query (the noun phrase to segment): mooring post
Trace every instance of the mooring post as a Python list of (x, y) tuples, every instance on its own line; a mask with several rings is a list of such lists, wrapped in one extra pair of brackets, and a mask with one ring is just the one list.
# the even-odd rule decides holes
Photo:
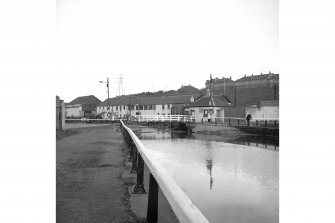
[(258, 126), (258, 120), (256, 118), (256, 126)]
[(149, 193), (147, 211), (147, 222), (150, 223), (157, 223), (158, 217), (158, 184), (156, 180), (150, 172), (149, 189)]
[(231, 125), (231, 122), (229, 117), (228, 122), (229, 120), (229, 125)]
[(217, 118), (215, 116), (215, 123), (217, 126)]
[(265, 126), (267, 126), (267, 120), (265, 120)]
[(274, 124), (275, 128), (276, 126), (277, 122), (276, 124), (277, 121), (275, 119)]
[(137, 181), (131, 192), (134, 193), (138, 194), (142, 194), (146, 193), (143, 183), (144, 171), (144, 162), (142, 158), (140, 153), (137, 153)]
[(201, 120), (201, 124), (203, 125), (203, 117)]

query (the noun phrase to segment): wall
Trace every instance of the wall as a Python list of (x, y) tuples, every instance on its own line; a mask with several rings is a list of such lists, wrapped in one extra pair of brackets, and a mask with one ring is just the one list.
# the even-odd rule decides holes
[(81, 105), (67, 105), (66, 108), (66, 117), (71, 118), (77, 118), (81, 117), (82, 109)]
[(204, 122), (208, 122), (209, 117), (203, 117), (204, 115), (204, 111), (202, 110), (208, 109), (206, 110), (212, 109), (214, 114), (210, 115), (211, 122), (215, 122), (215, 118), (218, 118), (218, 123), (223, 123), (224, 121), (224, 115), (225, 113), (222, 107), (192, 107), (190, 108), (186, 108), (185, 111), (188, 111), (190, 115), (192, 110), (194, 111), (194, 113), (193, 117), (195, 118), (195, 122), (199, 123), (203, 119)]
[(60, 99), (57, 95), (56, 97), (56, 129), (63, 130), (64, 130), (65, 126), (65, 109), (64, 100), (60, 100)]
[(252, 118), (254, 119), (258, 118), (275, 119), (279, 119), (279, 107), (277, 106), (266, 106), (262, 107), (259, 107), (261, 108), (255, 107), (249, 107), (245, 108), (246, 115), (247, 114), (251, 114)]
[(241, 118), (245, 118), (246, 116), (246, 112), (244, 107), (225, 107), (224, 109), (225, 113), (225, 117), (230, 117)]
[(149, 110), (137, 110), (135, 109), (134, 114), (132, 110), (132, 115), (136, 115), (136, 112), (140, 112), (140, 115), (158, 115), (159, 113), (159, 115), (166, 114), (164, 115), (171, 114), (171, 109), (172, 105), (171, 104), (169, 110), (168, 107), (165, 103), (164, 108), (163, 110), (163, 106), (160, 104), (156, 105), (155, 104), (155, 109)]
[[(248, 86), (237, 86), (236, 89), (236, 107), (246, 107), (250, 105), (258, 104), (259, 100), (275, 100), (273, 99), (279, 100), (279, 84), (268, 84), (270, 85)], [(214, 88), (214, 94), (218, 95), (220, 94), (224, 94), (231, 102), (234, 107), (235, 105), (235, 86), (230, 86), (226, 87), (225, 91), (223, 91), (223, 88), (216, 90)]]

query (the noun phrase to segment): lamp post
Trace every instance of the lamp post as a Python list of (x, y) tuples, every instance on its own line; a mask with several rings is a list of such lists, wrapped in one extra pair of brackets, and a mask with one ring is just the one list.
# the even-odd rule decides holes
[(107, 103), (108, 104), (107, 109), (107, 116), (108, 118), (109, 108), (109, 79), (107, 76), (107, 82), (101, 81), (98, 82), (102, 83), (106, 83), (107, 89), (108, 98)]

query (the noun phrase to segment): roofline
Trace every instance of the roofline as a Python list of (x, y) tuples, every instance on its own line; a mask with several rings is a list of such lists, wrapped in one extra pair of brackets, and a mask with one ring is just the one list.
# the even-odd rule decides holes
[(185, 106), (185, 108), (198, 107), (230, 107), (231, 105), (224, 106), (220, 106), (214, 105), (216, 106), (211, 105), (207, 105), (201, 106), (203, 105), (198, 106), (194, 106), (190, 105), (191, 106)]

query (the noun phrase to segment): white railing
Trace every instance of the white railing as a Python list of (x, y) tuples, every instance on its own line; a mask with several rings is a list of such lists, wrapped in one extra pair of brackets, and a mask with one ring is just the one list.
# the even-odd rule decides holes
[(194, 117), (187, 115), (135, 115), (136, 119), (137, 117), (138, 122), (176, 122), (174, 121), (181, 122), (190, 122), (194, 121)]
[[(146, 149), (142, 143), (133, 132), (130, 128), (128, 128), (121, 120), (121, 125), (127, 132), (134, 143), (137, 149), (137, 151), (144, 161), (153, 177), (154, 177), (163, 193), (167, 199), (175, 214), (179, 221), (185, 223), (209, 223), (209, 222), (199, 209), (194, 205), (190, 199), (176, 183), (172, 178), (165, 168), (157, 160), (150, 158), (146, 151)], [(150, 193), (150, 187), (149, 190)]]
[(122, 118), (116, 118), (100, 119), (96, 119), (82, 118), (76, 119), (66, 118), (65, 121), (84, 121), (82, 122), (87, 121), (115, 121), (124, 120), (127, 118), (120, 119)]

